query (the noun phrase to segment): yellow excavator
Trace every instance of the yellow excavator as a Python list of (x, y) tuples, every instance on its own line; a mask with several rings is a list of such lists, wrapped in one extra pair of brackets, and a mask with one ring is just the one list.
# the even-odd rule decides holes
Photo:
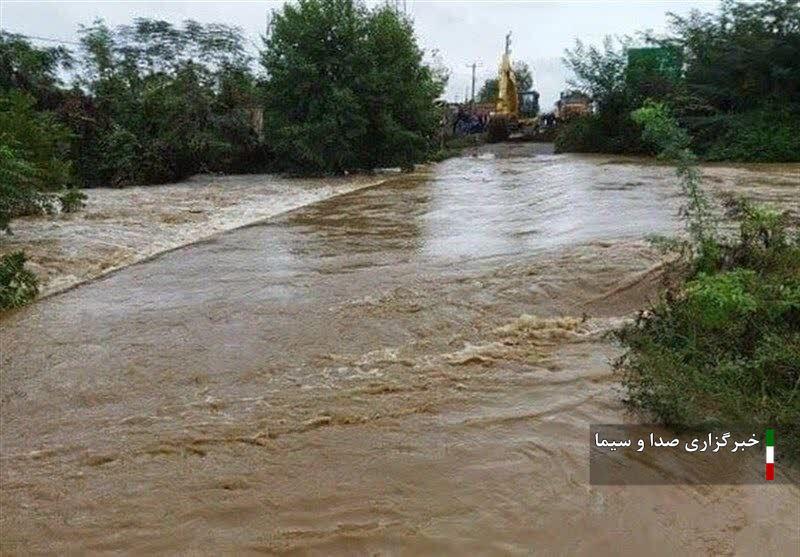
[(508, 139), (512, 131), (522, 130), (526, 126), (535, 125), (537, 119), (520, 119), (520, 94), (518, 90), (515, 73), (512, 66), (510, 55), (510, 44), (511, 32), (506, 35), (505, 44), (505, 50), (500, 62), (498, 80), (498, 97), (495, 110), (490, 114), (487, 129), (488, 142), (495, 142), (504, 141)]

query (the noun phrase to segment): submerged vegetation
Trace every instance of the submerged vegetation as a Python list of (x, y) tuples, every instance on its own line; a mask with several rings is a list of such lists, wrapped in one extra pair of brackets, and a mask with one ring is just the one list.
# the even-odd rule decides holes
[[(796, 0), (764, 0), (760, 2), (723, 1), (718, 14), (695, 12), (686, 17), (669, 14), (670, 32), (665, 36), (642, 35), (638, 40), (627, 37), (615, 40), (607, 38), (602, 48), (587, 46), (578, 41), (575, 48), (566, 51), (564, 61), (575, 76), (574, 86), (592, 96), (596, 113), (575, 120), (563, 129), (556, 141), (557, 150), (623, 153), (654, 153), (657, 147), (641, 136), (641, 127), (632, 120), (629, 114), (649, 98), (668, 105), (682, 126), (690, 132), (692, 150), (704, 159), (773, 162), (800, 161), (800, 79), (800, 2)], [(634, 65), (632, 56), (636, 44), (660, 49), (672, 59), (644, 58)]]
[(38, 281), (35, 275), (25, 268), (25, 255), (21, 252), (14, 252), (0, 258), (0, 309), (4, 310), (23, 306), (35, 298), (38, 293)]
[(709, 203), (701, 188), (695, 160), (687, 146), (690, 140), (663, 104), (650, 104), (633, 114), (634, 120), (642, 125), (646, 136), (657, 141), (663, 157), (676, 163), (686, 202), (683, 214), (687, 224), (688, 240), (670, 243), (678, 255), (668, 275), (673, 279), (663, 299), (618, 333), (625, 352), (616, 364), (632, 403), (668, 425), (679, 427), (701, 427), (712, 424), (751, 423), (780, 428), (788, 454), (800, 450), (800, 261), (800, 233), (790, 227), (787, 215), (740, 200), (728, 200), (729, 215), (738, 225), (738, 232), (727, 238), (710, 218)]

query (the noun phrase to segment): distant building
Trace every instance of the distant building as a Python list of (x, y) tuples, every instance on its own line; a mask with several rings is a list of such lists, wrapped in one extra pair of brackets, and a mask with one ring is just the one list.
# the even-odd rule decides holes
[(592, 101), (591, 97), (579, 91), (571, 90), (560, 92), (560, 98), (555, 104), (555, 117), (561, 120), (568, 120), (578, 116), (583, 116), (592, 112)]

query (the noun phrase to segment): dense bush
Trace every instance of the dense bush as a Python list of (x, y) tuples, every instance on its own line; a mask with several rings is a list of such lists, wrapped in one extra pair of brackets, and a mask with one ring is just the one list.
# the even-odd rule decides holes
[[(56, 201), (60, 201), (64, 210), (75, 210), (82, 201), (80, 193), (70, 189), (59, 198), (55, 192), (65, 187), (70, 179), (70, 164), (64, 156), (68, 149), (68, 134), (65, 127), (57, 122), (53, 114), (34, 110), (35, 99), (29, 94), (13, 89), (0, 92), (0, 232), (9, 232), (10, 219), (16, 216), (54, 209)], [(34, 274), (25, 268), (25, 255), (21, 251), (2, 256), (0, 260), (0, 310), (19, 307), (31, 301), (38, 294), (38, 282)]]
[(622, 113), (614, 113), (609, 111), (578, 117), (562, 126), (555, 138), (555, 152), (596, 152), (620, 154), (653, 154), (653, 146), (641, 139), (641, 128), (631, 118), (628, 112)]
[(555, 144), (557, 152), (591, 152), (645, 154), (653, 152), (652, 146), (643, 140), (641, 127), (632, 120), (630, 113), (644, 101), (645, 80), (627, 80), (627, 52), (631, 44), (630, 38), (620, 39), (616, 43), (607, 37), (601, 49), (593, 46), (587, 46), (577, 39), (575, 49), (565, 51), (564, 61), (576, 78), (570, 82), (572, 86), (589, 94), (595, 103), (596, 111), (592, 114), (577, 118), (562, 127), (556, 137)]
[(741, 113), (771, 104), (783, 106), (800, 103), (800, 4), (797, 0), (764, 0), (757, 2), (723, 1), (717, 14), (694, 11), (687, 17), (670, 15), (671, 35), (655, 42), (660, 45), (676, 46), (683, 50), (686, 64), (687, 93), (702, 101), (711, 110), (725, 114)]
[[(136, 19), (133, 24), (109, 28), (101, 20), (81, 29), (81, 47), (77, 55), (60, 48), (36, 48), (22, 37), (0, 32), (0, 92), (3, 96), (1, 132), (11, 130), (15, 137), (4, 137), (6, 162), (12, 151), (25, 162), (34, 157), (36, 172), (51, 191), (66, 183), (82, 187), (168, 182), (199, 171), (235, 172), (265, 170), (272, 160), (253, 118), (263, 104), (260, 89), (250, 68), (251, 59), (245, 51), (240, 30), (228, 26), (187, 21), (180, 28), (158, 20)], [(58, 77), (61, 70), (73, 68), (73, 89), (65, 89)], [(54, 137), (60, 124), (59, 140), (44, 141), (45, 136)], [(38, 140), (34, 131), (48, 129)], [(71, 173), (63, 161), (71, 161)]]
[(72, 188), (67, 190), (58, 196), (58, 199), (61, 207), (61, 211), (65, 213), (70, 213), (78, 211), (84, 207), (87, 196), (81, 190)]
[[(57, 109), (63, 103), (65, 94), (58, 78), (59, 69), (68, 69), (72, 59), (64, 48), (35, 48), (22, 38), (0, 31), (0, 231), (8, 232), (10, 219), (15, 216), (53, 210), (59, 205), (58, 191), (76, 182), (69, 155), (74, 136), (63, 122)], [(75, 194), (64, 193), (68, 202)], [(74, 203), (68, 203), (70, 210), (79, 207)]]
[(433, 101), (442, 93), (443, 84), (434, 71), (422, 62), (423, 53), (417, 44), (410, 21), (388, 7), (380, 6), (370, 10), (357, 0), (302, 0), (296, 4), (287, 4), (273, 16), (260, 62), (268, 74), (265, 120), (270, 142), (284, 168), (308, 172), (338, 173), (354, 169), (369, 169), (379, 166), (407, 166), (425, 157), (437, 130), (439, 115)]
[(614, 44), (609, 38), (602, 49), (587, 47), (578, 41), (575, 48), (566, 50), (565, 62), (575, 76), (572, 85), (592, 96), (600, 116), (565, 128), (558, 143), (562, 150), (613, 152), (640, 152), (648, 150), (630, 135), (630, 122), (624, 115), (640, 106), (648, 99), (664, 102), (672, 108), (683, 126), (692, 131), (694, 150), (699, 156), (713, 160), (758, 161), (800, 161), (797, 129), (800, 122), (800, 6), (796, 0), (766, 0), (757, 3), (730, 1), (722, 2), (719, 13), (711, 14), (694, 11), (687, 17), (669, 15), (671, 32), (666, 37), (644, 36), (641, 43), (674, 53), (684, 73), (628, 65), (628, 52), (634, 43), (629, 37)]
[(52, 113), (34, 110), (35, 100), (30, 96), (21, 92), (12, 90), (0, 95), (0, 140), (22, 153), (26, 161), (37, 169), (39, 177), (47, 190), (56, 190), (66, 185), (70, 177), (70, 163), (67, 159), (69, 140), (69, 132), (55, 117)]
[(57, 122), (52, 114), (34, 110), (35, 100), (28, 94), (13, 90), (0, 93), (0, 231), (8, 229), (9, 222), (12, 217), (52, 208), (53, 199), (49, 193), (65, 187), (70, 179), (70, 163), (66, 158), (69, 136), (66, 128)]
[(800, 154), (800, 107), (793, 110), (789, 107), (777, 108), (763, 108), (712, 120), (704, 129), (703, 122), (692, 122), (692, 132), (706, 139), (705, 143), (698, 139), (695, 148), (704, 154), (704, 158), (714, 161), (785, 162), (797, 161)]
[(684, 278), (673, 282), (660, 302), (618, 333), (625, 351), (616, 364), (629, 395), (629, 401), (670, 426), (701, 427), (713, 424), (753, 423), (780, 428), (788, 453), (800, 454), (800, 267), (800, 234), (791, 228), (787, 215), (739, 201), (728, 201), (729, 215), (739, 223), (738, 233), (733, 238), (723, 238), (711, 217), (688, 144), (690, 140), (662, 105), (651, 105), (635, 114), (648, 136), (660, 138), (659, 146), (667, 159), (676, 161), (686, 204), (683, 212), (689, 234), (687, 241), (673, 243), (679, 255), (670, 269), (670, 276)]
[(88, 99), (75, 95), (63, 113), (80, 134), (74, 153), (79, 175), (87, 185), (119, 185), (173, 181), (200, 171), (252, 171), (254, 162), (269, 156), (250, 123), (247, 111), (260, 105), (260, 98), (243, 45), (243, 37), (238, 29), (216, 24), (203, 25), (189, 20), (179, 29), (164, 21), (136, 19), (132, 25), (111, 29), (99, 21), (82, 30), (81, 67), (85, 70), (80, 82), (91, 95)]
[[(769, 246), (769, 234), (754, 212), (741, 214), (741, 236), (734, 241), (720, 244), (716, 270), (710, 273), (691, 272), (685, 286), (672, 292), (634, 324), (623, 329), (619, 335), (627, 352), (618, 362), (631, 402), (651, 412), (664, 423), (681, 426), (699, 426), (710, 423), (754, 423), (793, 428), (792, 446), (800, 450), (800, 433), (796, 428), (800, 421), (800, 246), (796, 239)], [(748, 227), (756, 232), (754, 241), (748, 241)]]
[(9, 232), (9, 224), (12, 217), (29, 212), (33, 208), (39, 207), (40, 195), (36, 187), (38, 176), (35, 168), (24, 160), (23, 156), (14, 148), (6, 144), (0, 144), (0, 231)]
[[(23, 37), (0, 32), (0, 93), (23, 94), (34, 100), (27, 106), (17, 105), (7, 113), (18, 119), (36, 112), (34, 122), (54, 117), (71, 132), (66, 153), (61, 144), (51, 160), (71, 160), (70, 185), (81, 187), (112, 186), (168, 182), (202, 171), (249, 172), (280, 168), (302, 172), (339, 172), (383, 166), (409, 166), (431, 153), (441, 114), (433, 101), (442, 93), (446, 73), (423, 62), (423, 53), (416, 42), (411, 21), (386, 5), (369, 9), (358, 0), (303, 0), (283, 7), (270, 21), (261, 60), (265, 75), (257, 80), (239, 28), (187, 21), (178, 27), (164, 21), (138, 18), (129, 25), (110, 27), (100, 20), (80, 29), (80, 48), (76, 54), (61, 48), (37, 48)], [(9, 172), (11, 160), (23, 162), (39, 153), (8, 141), (3, 155)], [(58, 78), (71, 68), (72, 88), (67, 90)], [(26, 177), (43, 171), (40, 164)], [(54, 186), (61, 180), (45, 180)]]
[(0, 310), (12, 309), (24, 305), (32, 300), (38, 293), (38, 282), (35, 275), (24, 268), (25, 258), (23, 252), (16, 252), (3, 256), (0, 260)]

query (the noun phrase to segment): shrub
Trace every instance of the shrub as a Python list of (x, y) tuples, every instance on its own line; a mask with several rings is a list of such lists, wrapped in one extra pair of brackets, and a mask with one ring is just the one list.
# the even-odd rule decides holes
[(704, 158), (714, 161), (727, 160), (749, 162), (789, 162), (798, 160), (800, 149), (800, 135), (797, 131), (800, 127), (800, 113), (796, 110), (767, 108), (728, 116), (717, 121), (716, 128), (707, 143), (697, 146)]
[(722, 328), (738, 320), (746, 318), (757, 309), (757, 302), (752, 292), (754, 283), (757, 278), (755, 272), (749, 269), (737, 269), (724, 273), (709, 275), (702, 273), (686, 284), (685, 291), (687, 310), (698, 317), (701, 326), (710, 330)]
[(145, 164), (142, 155), (142, 148), (136, 135), (130, 131), (117, 124), (112, 124), (110, 128), (99, 134), (99, 140), (100, 150), (102, 154), (97, 166), (100, 172), (101, 181), (107, 181), (107, 185), (115, 187), (139, 183), (142, 170), (139, 168)]
[(11, 218), (29, 211), (31, 206), (37, 206), (40, 195), (36, 188), (38, 177), (36, 169), (29, 163), (23, 159), (19, 152), (9, 145), (0, 144), (0, 231), (9, 231), (9, 225)]
[[(608, 112), (625, 115), (648, 98), (666, 103), (680, 115), (682, 124), (690, 128), (693, 136), (692, 148), (697, 155), (712, 160), (780, 162), (800, 160), (800, 101), (800, 3), (796, 0), (765, 0), (754, 2), (733, 0), (722, 2), (715, 14), (695, 12), (686, 16), (668, 14), (670, 32), (665, 36), (655, 36), (651, 31), (640, 35), (642, 46), (659, 47), (643, 58), (643, 51), (629, 60), (628, 54), (633, 42), (630, 38), (617, 39), (617, 44), (608, 36), (601, 48), (584, 45), (577, 40), (575, 48), (565, 50), (564, 61), (576, 78), (569, 82), (573, 87), (590, 94), (601, 116)], [(638, 152), (637, 144), (619, 140), (627, 123), (624, 118), (610, 118), (607, 126), (601, 126), (598, 118), (565, 129), (558, 148), (562, 151)]]
[(697, 265), (699, 269), (704, 269), (717, 254), (716, 233), (716, 226), (707, 196), (701, 187), (701, 177), (697, 165), (697, 158), (690, 149), (691, 138), (687, 132), (679, 126), (666, 104), (647, 101), (645, 105), (632, 113), (632, 119), (643, 127), (642, 134), (644, 140), (656, 146), (660, 157), (676, 164), (676, 173), (682, 193), (686, 201), (681, 211), (690, 240), (688, 252), (697, 256)]
[(17, 90), (0, 95), (0, 230), (8, 231), (10, 220), (16, 216), (52, 210), (53, 200), (49, 192), (63, 188), (70, 180), (70, 163), (64, 160), (67, 147), (68, 134), (65, 128), (56, 122), (51, 114), (34, 110), (34, 98)]
[[(620, 331), (619, 336), (626, 351), (616, 364), (628, 393), (630, 402), (648, 411), (665, 423), (678, 426), (701, 426), (710, 422), (732, 423), (737, 421), (790, 427), (800, 422), (800, 247), (793, 242), (781, 248), (786, 257), (779, 267), (735, 268), (714, 274), (700, 274), (688, 281), (683, 289), (670, 293), (643, 317)], [(745, 249), (740, 241), (724, 246), (723, 251), (738, 252)], [(800, 435), (790, 439), (795, 448), (800, 448)]]
[(642, 139), (641, 128), (631, 118), (629, 113), (619, 114), (607, 112), (591, 114), (579, 117), (567, 123), (558, 130), (554, 143), (556, 152), (610, 153), (615, 154), (653, 154), (654, 150), (651, 143)]
[(67, 189), (66, 191), (59, 195), (59, 200), (62, 212), (68, 213), (75, 212), (85, 207), (85, 201), (87, 198), (86, 194), (77, 189)]
[(4, 310), (23, 306), (35, 298), (38, 293), (38, 282), (36, 276), (24, 267), (26, 259), (23, 252), (14, 252), (0, 258), (0, 309)]
[(622, 328), (617, 335), (625, 350), (615, 365), (627, 390), (629, 402), (670, 426), (699, 428), (711, 424), (753, 423), (780, 427), (787, 455), (800, 455), (800, 266), (800, 237), (793, 237), (787, 215), (732, 199), (728, 201), (729, 215), (739, 223), (738, 233), (732, 238), (721, 238), (711, 218), (691, 151), (686, 147), (690, 141), (662, 105), (650, 104), (634, 117), (644, 125), (646, 135), (657, 136), (664, 156), (678, 163), (678, 173), (687, 202), (683, 213), (690, 238), (672, 245), (681, 248), (674, 267), (680, 269), (687, 280), (668, 289), (659, 303), (640, 315), (636, 322)]

